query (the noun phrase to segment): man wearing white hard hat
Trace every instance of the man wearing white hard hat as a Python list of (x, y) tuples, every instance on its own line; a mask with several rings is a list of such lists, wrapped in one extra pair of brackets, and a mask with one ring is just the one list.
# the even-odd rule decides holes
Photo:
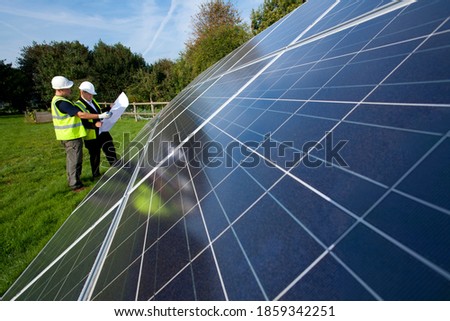
[[(113, 142), (113, 140), (109, 132), (102, 132), (100, 135), (98, 129), (100, 126), (95, 125), (95, 123), (84, 121), (85, 128), (87, 129), (88, 133), (84, 139), (85, 147), (89, 150), (91, 167), (93, 178), (100, 176), (99, 165), (100, 167), (100, 150), (102, 149), (111, 167), (117, 160), (117, 156)], [(93, 96), (97, 94), (94, 85), (88, 81), (84, 81), (79, 85), (80, 93), (80, 97), (75, 104), (81, 109), (87, 111), (92, 114), (100, 114), (102, 111), (100, 106)]]
[(109, 118), (110, 114), (106, 113), (100, 114), (92, 114), (82, 111), (71, 102), (68, 98), (71, 93), (71, 89), (73, 82), (63, 76), (56, 76), (51, 80), (52, 88), (56, 91), (51, 103), (51, 109), (54, 127), (57, 140), (60, 140), (66, 151), (66, 168), (69, 187), (75, 191), (79, 191), (83, 189), (83, 185), (80, 178), (82, 169), (82, 138), (86, 136), (86, 131), (82, 123), (81, 119), (98, 119)]

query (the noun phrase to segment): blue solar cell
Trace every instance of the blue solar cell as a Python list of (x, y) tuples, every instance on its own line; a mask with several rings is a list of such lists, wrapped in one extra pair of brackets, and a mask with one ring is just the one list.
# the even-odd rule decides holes
[(355, 106), (354, 104), (345, 103), (329, 102), (309, 102), (303, 104), (297, 113), (301, 115), (305, 115), (327, 118), (336, 120), (340, 120), (350, 112)]
[[(380, 85), (370, 96), (369, 99), (372, 102), (384, 102), (388, 101), (394, 103), (419, 104), (448, 104), (446, 93), (450, 91), (450, 83), (447, 81), (440, 81), (442, 82), (424, 83), (414, 83), (404, 84), (406, 83)], [(402, 96), (399, 96), (398, 92), (402, 92)]]
[[(314, 100), (323, 100), (335, 102), (337, 101), (346, 102), (357, 102), (363, 100), (370, 92), (374, 90), (375, 85), (369, 85), (347, 86), (340, 86), (338, 85), (333, 87), (329, 86), (322, 88), (318, 91), (314, 89), (311, 94)], [(281, 97), (285, 98), (292, 98), (298, 95), (304, 96), (304, 90), (300, 89), (296, 90), (290, 90)], [(348, 76), (351, 77), (351, 75)]]
[(227, 295), (230, 300), (262, 300), (266, 299), (250, 266), (246, 255), (243, 251), (241, 242), (237, 236), (234, 227), (231, 227), (213, 243), (213, 247), (216, 253), (218, 262), (224, 283), (225, 288)]
[(321, 254), (322, 249), (317, 242), (280, 207), (277, 204), (274, 200), (266, 195), (258, 204), (249, 211), (240, 219), (233, 226), (249, 261), (253, 268), (258, 279), (268, 298), (272, 300), (296, 277), (315, 260), (316, 257)]
[(295, 148), (301, 151), (312, 143), (320, 141), (326, 134), (329, 131), (338, 123), (332, 120), (313, 118), (300, 115), (294, 115), (288, 120), (277, 130), (273, 132), (271, 137), (279, 142), (290, 143)]
[[(192, 277), (192, 272), (190, 268), (188, 268), (183, 270), (177, 275), (173, 281), (172, 281), (160, 291), (157, 295), (155, 299), (161, 301), (192, 301), (196, 299), (195, 292), (194, 281)], [(184, 289), (181, 292), (180, 289)]]
[(224, 300), (225, 298), (224, 290), (221, 284), (221, 281), (217, 272), (217, 269), (211, 248), (208, 248), (198, 257), (192, 262), (192, 271), (195, 288), (196, 300), (205, 301), (215, 301)]
[(349, 235), (340, 242), (333, 251), (339, 259), (343, 261), (348, 268), (358, 275), (361, 276), (369, 288), (373, 290), (377, 295), (388, 300), (450, 300), (450, 294), (449, 290), (450, 282), (446, 277), (439, 274), (407, 252), (365, 226), (359, 224), (356, 228), (351, 231)]
[[(232, 222), (240, 216), (242, 212), (253, 204), (263, 193), (263, 188), (254, 185), (254, 182), (250, 176), (241, 168), (237, 168), (215, 188), (216, 193), (220, 196), (222, 205), (229, 220)], [(253, 186), (251, 190), (247, 190), (246, 186)]]
[(355, 219), (336, 206), (326, 198), (319, 196), (290, 177), (286, 177), (271, 190), (271, 194), (291, 213), (308, 232), (313, 234), (323, 245), (329, 246), (339, 238), (353, 223)]
[(324, 193), (334, 201), (341, 205), (355, 215), (361, 216), (386, 192), (386, 188), (362, 177), (358, 177), (355, 173), (336, 165), (332, 166), (323, 159), (318, 159), (310, 158), (310, 163), (318, 163), (318, 167), (305, 166), (306, 161), (291, 171), (294, 175), (314, 188)]
[(204, 212), (204, 219), (211, 239), (214, 239), (221, 233), (229, 226), (230, 222), (225, 213), (224, 212), (223, 207), (214, 192), (212, 192), (205, 196), (200, 202), (201, 207), (209, 209)]
[(288, 291), (280, 300), (292, 301), (296, 300), (305, 301), (335, 301), (339, 300), (364, 301), (374, 300), (376, 298), (351, 276), (349, 272), (344, 269), (340, 263), (335, 260), (332, 256), (328, 255), (323, 259), (307, 274)]
[(412, 250), (443, 269), (450, 270), (450, 257), (445, 254), (450, 247), (450, 216), (446, 214), (395, 193), (391, 193), (367, 216), (366, 220), (377, 228), (383, 231)]
[(435, 205), (439, 206), (447, 210), (450, 210), (450, 199), (448, 193), (450, 189), (450, 181), (449, 183), (450, 171), (449, 165), (450, 157), (450, 139), (446, 138), (427, 157), (405, 178), (399, 186), (399, 189)]

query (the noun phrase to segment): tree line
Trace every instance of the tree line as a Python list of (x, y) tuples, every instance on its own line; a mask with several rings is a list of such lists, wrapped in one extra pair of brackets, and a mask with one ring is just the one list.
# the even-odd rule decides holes
[[(121, 91), (125, 91), (131, 101), (170, 101), (199, 74), (269, 26), (304, 2), (299, 0), (264, 0), (264, 3), (251, 13), (251, 26), (246, 25), (230, 0), (209, 0), (199, 6), (198, 11), (192, 18), (191, 35), (185, 44), (185, 48), (176, 60), (164, 59), (148, 64), (142, 57), (120, 43), (109, 45), (100, 40), (94, 46), (92, 50), (78, 41), (68, 41), (44, 43), (34, 43), (23, 48), (17, 61), (18, 69), (0, 59), (0, 112), (22, 112), (28, 109), (47, 109), (54, 93), (51, 87), (50, 81), (54, 75), (64, 75), (78, 84), (85, 80), (91, 81), (96, 87), (98, 101), (113, 101)], [(78, 94), (74, 89), (74, 100)]]

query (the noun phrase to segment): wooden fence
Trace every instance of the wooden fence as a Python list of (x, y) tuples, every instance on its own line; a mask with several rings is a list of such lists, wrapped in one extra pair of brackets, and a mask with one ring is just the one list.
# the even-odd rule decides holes
[[(160, 110), (168, 104), (168, 102), (143, 102), (139, 103), (133, 102), (127, 107), (126, 111), (121, 115), (129, 116), (133, 116), (136, 122), (141, 119), (148, 119), (154, 117), (157, 113)], [(28, 115), (25, 112), (25, 117), (31, 118), (28, 120), (37, 123), (44, 123), (52, 121), (52, 116), (50, 112), (39, 112), (35, 111)], [(106, 107), (111, 105), (111, 103), (105, 102), (99, 102), (100, 107)], [(140, 109), (144, 109), (144, 111), (138, 110)], [(151, 108), (146, 108), (148, 106)]]
[[(159, 110), (166, 106), (169, 102), (154, 102), (150, 101), (152, 102), (139, 102), (141, 103), (134, 102), (129, 105), (126, 112), (125, 112), (121, 115), (126, 115), (133, 116), (137, 122), (140, 118), (150, 118), (155, 116)], [(106, 107), (111, 105), (111, 103), (105, 102), (98, 102), (101, 107)], [(141, 111), (138, 109), (142, 108), (143, 106), (145, 111)], [(150, 106), (150, 108), (144, 108), (148, 106)], [(132, 111), (127, 111), (131, 109), (132, 107)]]
[(34, 112), (34, 121), (37, 123), (43, 123), (52, 122), (52, 114), (49, 112), (36, 112), (38, 111)]

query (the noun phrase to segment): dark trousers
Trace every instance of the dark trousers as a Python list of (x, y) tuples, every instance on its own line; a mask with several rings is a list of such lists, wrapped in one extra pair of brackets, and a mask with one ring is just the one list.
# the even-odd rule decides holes
[(100, 147), (99, 143), (97, 139), (92, 139), (94, 140), (84, 140), (85, 146), (88, 150), (89, 152), (91, 169), (93, 178), (99, 177), (100, 175)]
[(71, 140), (65, 140), (61, 141), (61, 142), (65, 149), (66, 153), (66, 169), (69, 188), (76, 189), (84, 185), (81, 182), (82, 165), (83, 153), (83, 143), (82, 138)]
[(101, 132), (103, 133), (99, 134), (97, 139), (99, 144), (99, 145), (103, 151), (111, 167), (114, 163), (116, 163), (118, 159), (118, 157), (116, 153), (115, 147), (113, 143), (113, 139), (109, 132)]

